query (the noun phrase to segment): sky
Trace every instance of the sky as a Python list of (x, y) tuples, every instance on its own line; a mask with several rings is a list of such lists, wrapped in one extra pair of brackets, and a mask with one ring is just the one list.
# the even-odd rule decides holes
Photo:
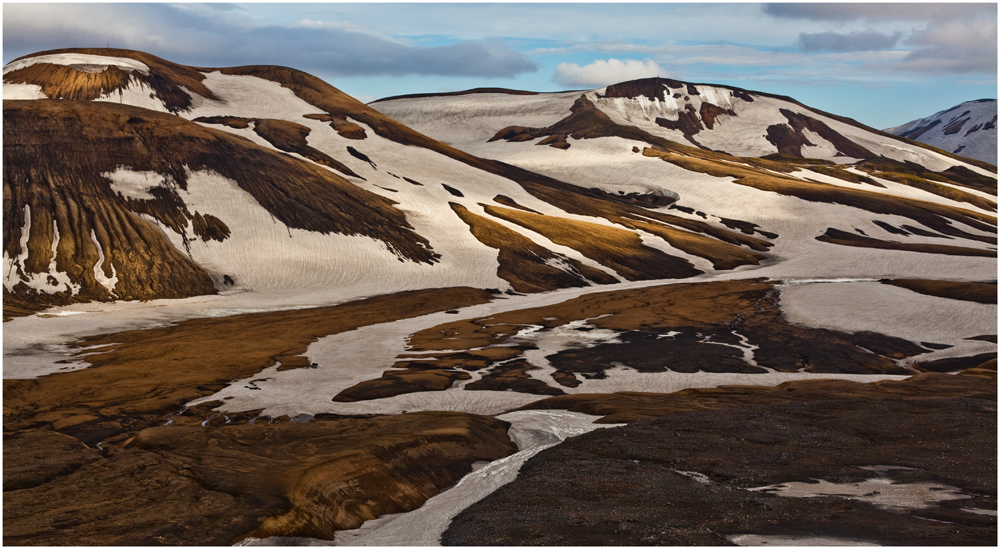
[(997, 4), (922, 3), (918, 4), (596, 3), (365, 3), (83, 4), (3, 3), (3, 63), (33, 52), (65, 47), (111, 47), (141, 50), (181, 64), (210, 67), (262, 64), (290, 66), (314, 74), (364, 102), (395, 95), (496, 87), (540, 91), (585, 90), (632, 79), (659, 76), (697, 83), (713, 83), (790, 96), (810, 106), (852, 118), (879, 129), (899, 125), (970, 100), (997, 97)]

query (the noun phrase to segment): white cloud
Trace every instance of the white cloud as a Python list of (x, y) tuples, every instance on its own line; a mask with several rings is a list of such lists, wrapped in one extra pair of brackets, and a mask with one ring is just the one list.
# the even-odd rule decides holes
[(600, 86), (643, 78), (659, 76), (666, 76), (666, 71), (659, 66), (656, 62), (648, 59), (643, 61), (633, 60), (621, 60), (613, 58), (606, 60), (597, 60), (582, 67), (575, 63), (560, 63), (557, 67), (553, 78), (557, 83), (568, 86)]

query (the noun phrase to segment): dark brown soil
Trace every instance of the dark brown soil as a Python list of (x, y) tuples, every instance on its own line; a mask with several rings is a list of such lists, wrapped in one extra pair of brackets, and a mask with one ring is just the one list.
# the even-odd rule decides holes
[(495, 366), (482, 378), (465, 386), (465, 390), (483, 390), (500, 391), (511, 390), (522, 393), (545, 395), (563, 395), (563, 390), (550, 386), (543, 382), (532, 378), (526, 372), (534, 367), (524, 360), (515, 360)]
[(791, 128), (800, 135), (803, 129), (807, 129), (833, 144), (839, 153), (848, 157), (863, 159), (874, 158), (875, 154), (845, 137), (817, 119), (785, 109), (780, 109), (781, 114), (785, 116)]
[(605, 97), (618, 98), (636, 98), (641, 96), (645, 97), (651, 101), (655, 100), (664, 101), (666, 96), (670, 93), (669, 89), (680, 89), (684, 87), (686, 83), (670, 79), (656, 77), (652, 78), (640, 79), (611, 85), (606, 88)]
[(934, 361), (917, 363), (913, 365), (917, 370), (928, 372), (951, 372), (969, 369), (971, 368), (996, 370), (997, 352), (991, 352), (970, 356), (939, 359)]
[(983, 209), (997, 211), (997, 202), (973, 194), (914, 175), (899, 173), (873, 171), (871, 175), (909, 186), (958, 202), (964, 202)]
[(907, 131), (900, 134), (900, 136), (915, 140), (919, 139), (922, 135), (933, 128), (943, 122), (939, 119), (937, 119), (923, 126), (919, 126)]
[(364, 381), (342, 391), (332, 398), (333, 402), (351, 402), (380, 399), (414, 392), (431, 391), (442, 391), (450, 388), (455, 381), (471, 379), (470, 375), (465, 372), (447, 369), (422, 369), (389, 370), (384, 373), (381, 378)]
[[(254, 132), (266, 140), (277, 149), (298, 154), (314, 162), (331, 168), (345, 175), (361, 178), (360, 176), (342, 163), (322, 152), (308, 145), (307, 137), (311, 131), (308, 127), (288, 121), (275, 119), (238, 119), (248, 126), (250, 122), (254, 122)], [(233, 124), (228, 117), (205, 117), (195, 119), (194, 122)]]
[(364, 128), (343, 118), (334, 116), (326, 113), (320, 113), (318, 114), (310, 114), (304, 115), (305, 118), (319, 120), (329, 122), (331, 127), (342, 137), (355, 140), (362, 140), (368, 138)]
[[(456, 516), (442, 538), (445, 545), (730, 545), (727, 536), (744, 534), (822, 536), (892, 545), (996, 545), (997, 518), (965, 512), (963, 508), (996, 509), (996, 394), (994, 385), (977, 398), (823, 401), (733, 408), (688, 413), (635, 422), (625, 427), (599, 430), (571, 439), (530, 459), (521, 469), (518, 478)], [(895, 483), (931, 482), (956, 487), (971, 498), (933, 504), (925, 509), (886, 510), (867, 502), (835, 497), (791, 498), (745, 489), (789, 482), (859, 482), (879, 475), (859, 467), (883, 465), (913, 468), (885, 472)], [(704, 475), (704, 484), (694, 477)]]
[(974, 248), (933, 244), (899, 243), (862, 236), (832, 228), (828, 228), (825, 234), (817, 237), (816, 240), (833, 244), (849, 246), (938, 254), (962, 256), (997, 257), (997, 251)]

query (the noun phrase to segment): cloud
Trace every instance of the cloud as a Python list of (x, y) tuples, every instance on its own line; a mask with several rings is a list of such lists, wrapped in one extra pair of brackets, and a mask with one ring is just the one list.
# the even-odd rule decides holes
[(238, 11), (222, 11), (195, 5), (136, 4), (84, 5), (6, 4), (4, 8), (3, 28), (5, 57), (64, 47), (101, 47), (110, 42), (113, 47), (141, 50), (178, 62), (202, 66), (226, 66), (252, 64), (290, 65), (322, 77), (391, 75), (400, 76), (411, 74), (447, 76), (512, 77), (522, 73), (537, 71), (538, 67), (527, 55), (509, 48), (500, 40), (468, 40), (442, 46), (426, 47), (412, 45), (344, 23), (309, 20), (285, 26), (257, 24)]
[(780, 18), (820, 21), (839, 21), (844, 22), (862, 19), (877, 21), (929, 21), (937, 19), (972, 18), (992, 17), (996, 21), (996, 4), (923, 3), (918, 4), (888, 3), (881, 4), (873, 3), (808, 3), (802, 4), (780, 3), (764, 5), (763, 10), (765, 14)]
[(989, 20), (943, 21), (933, 22), (925, 29), (914, 33), (905, 43), (916, 47), (899, 64), (897, 69), (930, 73), (997, 73), (997, 19)]
[(567, 86), (600, 86), (648, 77), (665, 76), (666, 72), (655, 62), (651, 60), (621, 60), (612, 58), (607, 60), (596, 60), (588, 65), (580, 66), (574, 63), (560, 63), (557, 67), (553, 78), (557, 83)]
[(841, 52), (887, 50), (894, 48), (904, 34), (898, 31), (890, 35), (871, 30), (847, 33), (828, 32), (816, 33), (800, 33), (796, 46), (803, 52), (817, 52), (824, 51)]

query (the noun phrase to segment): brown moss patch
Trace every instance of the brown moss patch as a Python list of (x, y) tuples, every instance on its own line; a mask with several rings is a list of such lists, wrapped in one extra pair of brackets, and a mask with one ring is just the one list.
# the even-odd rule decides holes
[(194, 234), (201, 237), (203, 241), (216, 240), (214, 241), (222, 242), (231, 235), (231, 231), (223, 221), (216, 217), (209, 214), (202, 214), (196, 211), (192, 221)]
[(726, 270), (749, 264), (756, 265), (767, 257), (766, 256), (702, 235), (659, 224), (621, 218), (618, 223), (630, 228), (647, 232), (661, 237), (672, 246), (689, 254), (705, 258), (711, 261), (716, 270)]
[(985, 353), (969, 356), (945, 358), (932, 361), (921, 362), (913, 364), (914, 368), (923, 372), (952, 372), (972, 369), (978, 371), (992, 371), (992, 377), (995, 379), (997, 356), (996, 352)]
[[(499, 250), (497, 275), (511, 283), (512, 288), (519, 292), (536, 292), (568, 287), (580, 287), (589, 285), (588, 278), (598, 283), (616, 283), (617, 279), (597, 269), (584, 265), (578, 261), (553, 252), (535, 243), (526, 237), (496, 222), (470, 212), (463, 206), (451, 202), (450, 207), (470, 228), (473, 235), (485, 245)], [(566, 264), (569, 269), (560, 269), (549, 264), (554, 261)]]
[(539, 212), (527, 207), (521, 205), (511, 198), (504, 195), (496, 195), (493, 200), (497, 203), (510, 207), (522, 210), (527, 212), (534, 213), (538, 214)]
[(807, 169), (818, 173), (853, 183), (862, 183), (881, 188), (886, 188), (886, 186), (868, 177), (850, 172), (843, 169), (825, 166), (811, 166)]
[(922, 279), (883, 279), (882, 283), (904, 288), (926, 295), (987, 304), (997, 304), (997, 282), (988, 283)]

